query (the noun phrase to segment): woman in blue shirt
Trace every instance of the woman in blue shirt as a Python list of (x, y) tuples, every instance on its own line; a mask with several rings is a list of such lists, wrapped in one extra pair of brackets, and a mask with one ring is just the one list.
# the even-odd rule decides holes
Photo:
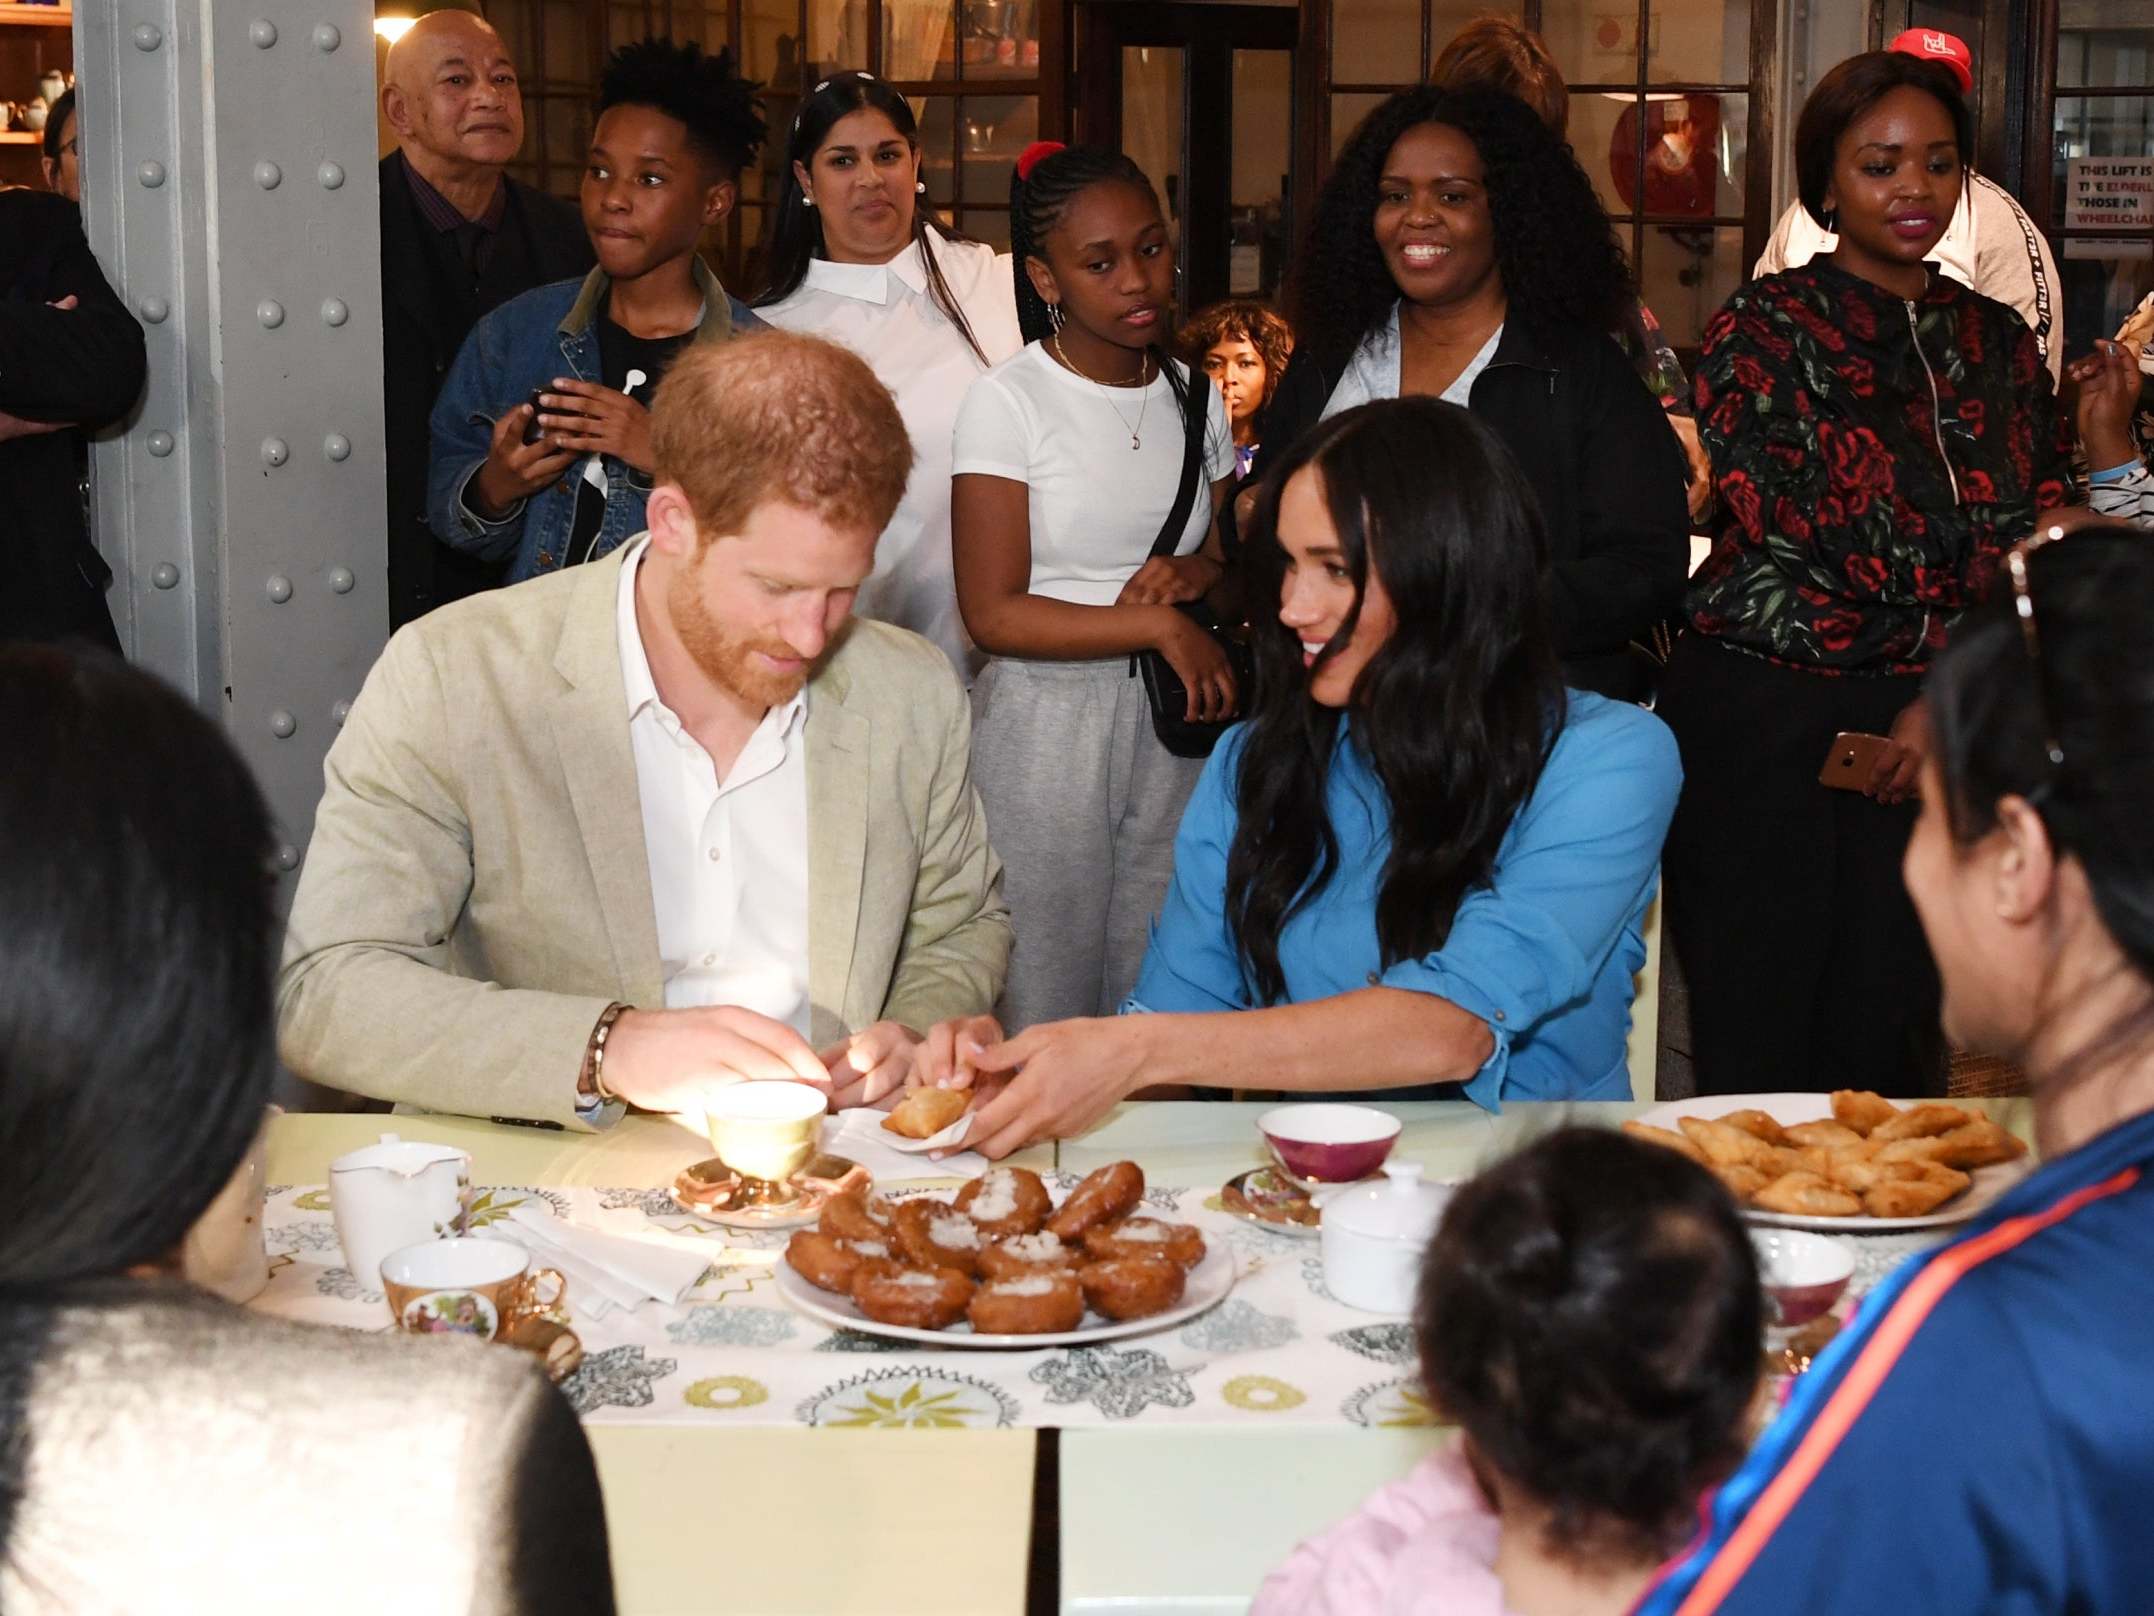
[(1307, 434), (1267, 478), (1250, 547), (1253, 600), (1277, 600), (1277, 625), (1254, 634), (1258, 679), (1251, 721), (1232, 730), (1208, 763), (1179, 827), (1173, 879), (1128, 1009), (1150, 1013), (1040, 1025), (1008, 1041), (985, 1019), (936, 1028), (923, 1074), (929, 1081), (1007, 1083), (980, 1107), (968, 1142), (992, 1155), (1081, 1131), (1115, 1102), (1148, 1085), (1249, 1086), (1311, 1092), (1459, 1093), (1493, 1110), (1501, 1098), (1628, 1098), (1624, 1046), (1633, 976), (1645, 957), (1640, 929), (1681, 777), (1673, 738), (1650, 713), (1562, 686), (1546, 604), (1547, 546), (1533, 494), (1499, 438), (1466, 410), (1423, 397), (1353, 408)]

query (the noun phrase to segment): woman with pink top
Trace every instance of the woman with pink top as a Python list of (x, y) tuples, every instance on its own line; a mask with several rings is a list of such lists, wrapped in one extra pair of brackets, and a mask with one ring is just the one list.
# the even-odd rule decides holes
[(1424, 1263), (1414, 1321), (1427, 1390), (1460, 1435), (1331, 1530), (1302, 1544), (1259, 1590), (1251, 1616), (1615, 1616), (1630, 1609), (1664, 1559), (1694, 1531), (1699, 1498), (1741, 1461), (1759, 1377), (1762, 1300), (1750, 1236), (1729, 1197), (1704, 1169), (1676, 1152), (1597, 1127), (1559, 1130), (1472, 1179), (1452, 1200)]

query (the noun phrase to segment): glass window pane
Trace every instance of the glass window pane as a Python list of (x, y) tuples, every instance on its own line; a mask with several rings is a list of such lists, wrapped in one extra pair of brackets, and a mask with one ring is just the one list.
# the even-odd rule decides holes
[(588, 82), (592, 71), (592, 34), (596, 19), (588, 8), (571, 0), (546, 0), (543, 12), (544, 73), (549, 81)]
[(967, 96), (960, 102), (958, 132), (963, 154), (962, 201), (968, 205), (1007, 206), (1015, 159), (1038, 138), (1038, 104), (1035, 96), (999, 97)]
[(960, 227), (963, 233), (971, 238), (991, 244), (999, 251), (1008, 252), (1010, 247), (1009, 214), (1006, 206), (998, 210), (967, 209), (960, 216)]
[(883, 53), (881, 70), (884, 77), (899, 81), (919, 81), (955, 78), (957, 69), (956, 16), (952, 0), (883, 0)]
[(1705, 325), (1746, 276), (1741, 227), (1644, 226), (1643, 252), (1639, 270), (1640, 296), (1661, 324), (1669, 344), (1680, 350), (1693, 350), (1699, 345)]
[(1541, 28), (1543, 40), (1568, 83), (1638, 83), (1637, 44), (1637, 6), (1624, 0), (1544, 0)]
[(748, 77), (761, 81), (773, 92), (784, 92), (789, 101), (802, 90), (800, 52), (800, 12), (795, 0), (743, 0), (743, 69)]
[(2154, 83), (2154, 13), (2149, 12), (2144, 0), (2060, 0), (2056, 84), (2067, 87), (2144, 87)]
[(870, 57), (867, 0), (807, 0), (810, 73), (803, 76), (811, 80), (841, 69), (876, 67)]
[[(2057, 96), (2055, 100), (2053, 194), (2065, 208), (2065, 228), (2146, 227), (2149, 201), (2142, 192), (2129, 197), (2116, 187), (2135, 184), (2140, 166), (2116, 161), (2154, 157), (2154, 96)], [(2137, 202), (2136, 218), (2124, 217), (2127, 202)]]
[[(1748, 96), (1738, 94), (1716, 95), (1705, 93), (1663, 96), (1650, 92), (1642, 114), (1645, 150), (1643, 212), (1701, 217), (1742, 213)], [(1613, 138), (1613, 149), (1621, 161), (1610, 166), (1612, 179), (1620, 167), (1619, 191), (1627, 197), (1632, 193), (1638, 120), (1625, 116)]]
[(922, 152), (922, 177), (928, 185), (927, 199), (934, 206), (947, 209), (956, 202), (955, 138), (957, 101), (954, 96), (936, 95), (911, 98)]
[(1177, 47), (1125, 47), (1122, 52), (1123, 148), (1151, 180), (1169, 220), (1179, 262), (1186, 254), (1186, 237), (1181, 223), (1185, 69), (1185, 52)]
[(2133, 240), (2066, 238), (2056, 243), (2063, 291), (2063, 319), (2073, 355), (2088, 349), (2096, 338), (2113, 338), (2122, 324), (2154, 286), (2154, 240), (2143, 238)]
[(1750, 76), (1750, 0), (1652, 0), (1651, 54), (1648, 61), (1648, 82), (1669, 83), (1748, 83)]
[(1382, 94), (1366, 93), (1333, 94), (1330, 101), (1330, 126), (1332, 155), (1335, 159), (1362, 120), (1388, 97)]
[(962, 77), (969, 79), (1036, 78), (1039, 71), (1039, 41), (1038, 22), (1041, 0), (960, 0)]
[(1333, 7), (1331, 76), (1333, 82), (1385, 84), (1415, 82), (1421, 75), (1422, 0), (1336, 0)]
[(1273, 296), (1279, 287), (1288, 251), (1285, 206), (1294, 122), (1292, 52), (1238, 49), (1232, 57), (1232, 160), (1230, 200), (1229, 293), (1235, 296)]
[(1570, 144), (1606, 207), (1613, 213), (1629, 214), (1637, 187), (1637, 99), (1620, 92), (1588, 92), (1571, 95), (1568, 133)]

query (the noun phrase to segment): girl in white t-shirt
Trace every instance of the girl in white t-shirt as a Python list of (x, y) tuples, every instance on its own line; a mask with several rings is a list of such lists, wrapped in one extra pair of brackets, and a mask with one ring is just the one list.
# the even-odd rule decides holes
[[(1151, 184), (1131, 159), (1110, 150), (1038, 144), (1021, 157), (1011, 193), (1018, 316), (1029, 346), (974, 381), (958, 414), (954, 441), (953, 550), (959, 606), (972, 639), (993, 658), (974, 685), (974, 768), (1017, 937), (1001, 1011), (1006, 1027), (1113, 1013), (1132, 984), (1172, 868), (1173, 837), (1202, 761), (1173, 757), (1157, 739), (1133, 653), (1159, 650), (1191, 691), (1191, 718), (1229, 718), (1239, 698), (1225, 654), (1174, 602), (1198, 599), (1222, 577), (1215, 517), (1235, 470), (1231, 432), (1218, 394), (1165, 354), (1174, 269), (1169, 233)], [(1181, 485), (1185, 397), (1192, 384), (1208, 395), (1201, 492), (1173, 555), (1148, 559)]]

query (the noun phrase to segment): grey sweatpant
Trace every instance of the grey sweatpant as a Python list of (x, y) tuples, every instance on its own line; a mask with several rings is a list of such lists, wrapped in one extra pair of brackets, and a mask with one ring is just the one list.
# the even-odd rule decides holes
[(1203, 762), (1170, 755), (1154, 734), (1141, 679), (1132, 675), (1127, 657), (1091, 661), (991, 660), (973, 685), (973, 775), (986, 810), (989, 839), (1004, 864), (1004, 892), (1016, 937), (999, 1015), (1010, 1032), (1046, 1021), (1112, 1014), (1133, 986), (1172, 868), (1174, 836)]

